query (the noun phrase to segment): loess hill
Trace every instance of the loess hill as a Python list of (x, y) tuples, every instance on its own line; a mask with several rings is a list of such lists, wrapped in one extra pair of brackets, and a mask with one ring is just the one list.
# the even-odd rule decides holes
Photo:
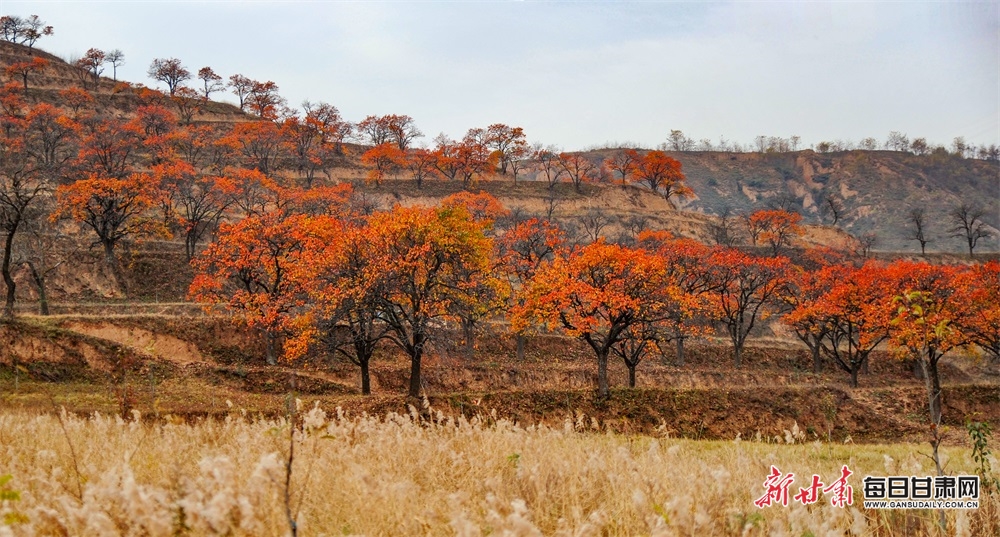
[[(5, 349), (0, 354), (0, 402), (11, 408), (46, 408), (54, 402), (81, 412), (120, 412), (135, 408), (146, 414), (222, 415), (234, 408), (277, 413), (288, 390), (354, 411), (381, 412), (402, 407), (408, 364), (394, 349), (382, 348), (373, 364), (375, 397), (357, 397), (357, 369), (345, 362), (322, 357), (297, 369), (264, 366), (258, 339), (202, 312), (185, 297), (192, 275), (181, 240), (144, 240), (123, 253), (123, 289), (105, 267), (86, 230), (66, 228), (71, 243), (59, 246), (72, 255), (48, 277), (53, 318), (29, 317), (0, 327)], [(808, 355), (780, 331), (762, 331), (744, 369), (731, 368), (726, 346), (710, 339), (693, 344), (686, 367), (673, 366), (671, 355), (653, 356), (639, 367), (639, 391), (616, 390), (609, 401), (595, 400), (589, 391), (596, 371), (590, 352), (576, 340), (549, 335), (531, 340), (525, 362), (511, 360), (513, 342), (489, 328), (470, 358), (464, 350), (440, 343), (429, 357), (426, 390), (434, 407), (467, 414), (497, 409), (522, 421), (546, 420), (556, 424), (573, 412), (585, 412), (606, 427), (628, 432), (656, 432), (693, 437), (780, 436), (794, 428), (809, 438), (875, 440), (920, 438), (926, 425), (923, 386), (907, 364), (881, 354), (858, 390), (848, 390), (846, 375), (829, 367), (825, 373), (812, 373)], [(525, 214), (549, 214), (583, 239), (588, 232), (586, 218), (603, 218), (602, 234), (612, 240), (638, 224), (711, 243), (710, 228), (727, 209), (735, 214), (773, 205), (799, 210), (809, 227), (794, 246), (850, 247), (852, 237), (873, 231), (879, 239), (875, 250), (913, 255), (918, 245), (906, 239), (909, 208), (926, 207), (932, 241), (927, 249), (957, 260), (965, 244), (949, 235), (948, 212), (963, 201), (981, 203), (992, 237), (976, 251), (1000, 253), (1000, 167), (997, 163), (961, 158), (942, 151), (923, 156), (891, 151), (803, 152), (778, 153), (670, 152), (680, 162), (694, 196), (671, 202), (643, 187), (605, 182), (585, 185), (579, 192), (566, 182), (550, 188), (530, 166), (515, 183), (509, 176), (482, 179), (473, 187), (495, 195), (509, 208)], [(80, 86), (93, 95), (89, 110), (129, 119), (141, 105), (140, 88), (103, 78), (95, 82), (60, 57), (0, 41), (0, 68), (38, 56), (50, 61), (43, 71), (32, 74), (24, 95), (29, 104), (44, 102), (69, 110), (63, 90)], [(421, 189), (403, 173), (376, 185), (366, 184), (357, 146), (347, 146), (345, 158), (337, 159), (319, 181), (354, 183), (358, 202), (374, 208), (433, 203), (463, 189), (461, 182), (427, 181)], [(946, 414), (955, 426), (973, 410), (994, 422), (1000, 418), (997, 365), (953, 356), (946, 363)], [(207, 102), (192, 116), (193, 123), (220, 127), (257, 120), (229, 103)], [(17, 273), (20, 313), (32, 313), (38, 297), (26, 268)], [(822, 199), (832, 195), (843, 202), (843, 216), (835, 228), (821, 210)], [(612, 371), (613, 386), (623, 385), (625, 368), (616, 362)], [(611, 155), (612, 148), (584, 152), (595, 163)]]

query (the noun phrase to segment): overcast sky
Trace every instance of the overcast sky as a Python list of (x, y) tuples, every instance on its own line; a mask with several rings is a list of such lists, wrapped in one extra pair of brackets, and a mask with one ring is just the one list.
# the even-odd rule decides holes
[(0, 0), (2, 14), (37, 15), (55, 27), (55, 35), (41, 39), (39, 47), (64, 57), (82, 55), (89, 47), (123, 50), (127, 60), (118, 77), (155, 86), (145, 73), (153, 58), (177, 57), (193, 72), (206, 65), (225, 77), (235, 73), (276, 82), (291, 106), (306, 100), (330, 102), (353, 122), (373, 114), (407, 114), (413, 116), (429, 142), (440, 131), (459, 138), (467, 129), (499, 122), (524, 127), (529, 139), (573, 150), (614, 141), (656, 146), (675, 128), (693, 137), (751, 142), (756, 135), (801, 136), (805, 145), (836, 139), (885, 138), (892, 129), (947, 145), (958, 135), (974, 143), (1000, 143), (1000, 27), (997, 2), (940, 3), (816, 2), (433, 2), (24, 2)]

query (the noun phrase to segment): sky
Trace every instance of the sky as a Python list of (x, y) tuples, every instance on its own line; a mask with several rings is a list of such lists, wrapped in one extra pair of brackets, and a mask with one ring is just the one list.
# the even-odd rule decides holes
[[(956, 135), (976, 144), (1000, 144), (1000, 25), (997, 2), (542, 2), (538, 1), (306, 2), (71, 2), (0, 0), (2, 14), (38, 15), (56, 30), (36, 46), (63, 57), (79, 57), (90, 47), (126, 53), (118, 78), (157, 86), (145, 73), (154, 58), (178, 57), (192, 73), (207, 65), (226, 78), (236, 72), (254, 79), (275, 81), (292, 107), (307, 101), (333, 103), (347, 120), (358, 121), (369, 115), (406, 114), (413, 117), (428, 143), (440, 132), (459, 139), (469, 128), (501, 123), (523, 127), (529, 140), (573, 151), (615, 142), (654, 148), (677, 128), (693, 139), (728, 140), (748, 145), (757, 136), (800, 136), (804, 146), (835, 140), (885, 139), (891, 130), (948, 146)], [(215, 95), (215, 99), (235, 102), (235, 97)]]

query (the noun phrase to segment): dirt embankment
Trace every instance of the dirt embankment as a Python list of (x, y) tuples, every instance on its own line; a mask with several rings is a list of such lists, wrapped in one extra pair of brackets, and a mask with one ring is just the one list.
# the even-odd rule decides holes
[[(481, 415), (560, 427), (568, 420), (579, 426), (622, 432), (718, 439), (817, 440), (872, 442), (925, 439), (927, 424), (923, 383), (914, 376), (911, 366), (883, 353), (875, 353), (869, 373), (861, 375), (861, 389), (848, 388), (846, 375), (827, 364), (823, 372), (813, 373), (808, 353), (789, 344), (749, 347), (744, 368), (733, 369), (728, 349), (710, 341), (689, 346), (683, 367), (672, 353), (648, 358), (638, 369), (638, 389), (625, 389), (626, 369), (618, 361), (611, 364), (612, 395), (602, 399), (595, 394), (596, 367), (589, 349), (575, 339), (542, 334), (528, 341), (526, 360), (516, 361), (513, 341), (501, 336), (483, 337), (470, 359), (452, 337), (432, 348), (425, 362), (423, 381), (431, 408), (452, 415)], [(0, 402), (11, 407), (50, 409), (53, 400), (75, 412), (116, 412), (128, 407), (148, 414), (187, 417), (222, 415), (235, 411), (276, 415), (286, 412), (288, 394), (352, 413), (408, 412), (409, 361), (390, 345), (379, 349), (373, 364), (373, 396), (359, 396), (358, 368), (343, 360), (323, 356), (304, 363), (269, 366), (262, 363), (258, 338), (220, 318), (155, 316), (89, 317), (30, 318), (0, 326)], [(961, 442), (961, 426), (966, 418), (1000, 423), (1000, 366), (955, 355), (943, 361), (945, 423), (950, 426), (949, 441)]]

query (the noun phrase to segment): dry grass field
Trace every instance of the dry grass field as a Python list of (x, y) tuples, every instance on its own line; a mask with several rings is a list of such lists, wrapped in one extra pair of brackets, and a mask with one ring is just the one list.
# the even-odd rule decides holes
[[(9, 476), (0, 487), (0, 535), (289, 535), (293, 518), (299, 535), (561, 535), (565, 536), (640, 535), (879, 535), (892, 536), (937, 535), (936, 515), (929, 511), (874, 511), (861, 508), (861, 479), (866, 475), (930, 475), (934, 470), (922, 444), (866, 445), (812, 442), (790, 430), (785, 439), (708, 441), (600, 433), (596, 421), (582, 414), (567, 416), (561, 427), (523, 427), (489, 416), (455, 420), (430, 409), (422, 414), (350, 417), (313, 408), (298, 412), (293, 430), (286, 419), (250, 419), (235, 407), (226, 419), (185, 422), (168, 417), (155, 423), (104, 416), (77, 417), (72, 414), (12, 412), (0, 413), (0, 474)], [(813, 473), (832, 481), (845, 463), (853, 471), (854, 505), (843, 509), (831, 506), (827, 497), (808, 507), (795, 502), (759, 509), (752, 502), (764, 493), (763, 482), (772, 464), (797, 476), (793, 492)], [(947, 511), (949, 534), (975, 536), (1000, 532), (1000, 496), (985, 496), (978, 511)], [(948, 447), (943, 452), (949, 473), (972, 473), (976, 466), (967, 447)], [(289, 448), (294, 448), (288, 475)]]

